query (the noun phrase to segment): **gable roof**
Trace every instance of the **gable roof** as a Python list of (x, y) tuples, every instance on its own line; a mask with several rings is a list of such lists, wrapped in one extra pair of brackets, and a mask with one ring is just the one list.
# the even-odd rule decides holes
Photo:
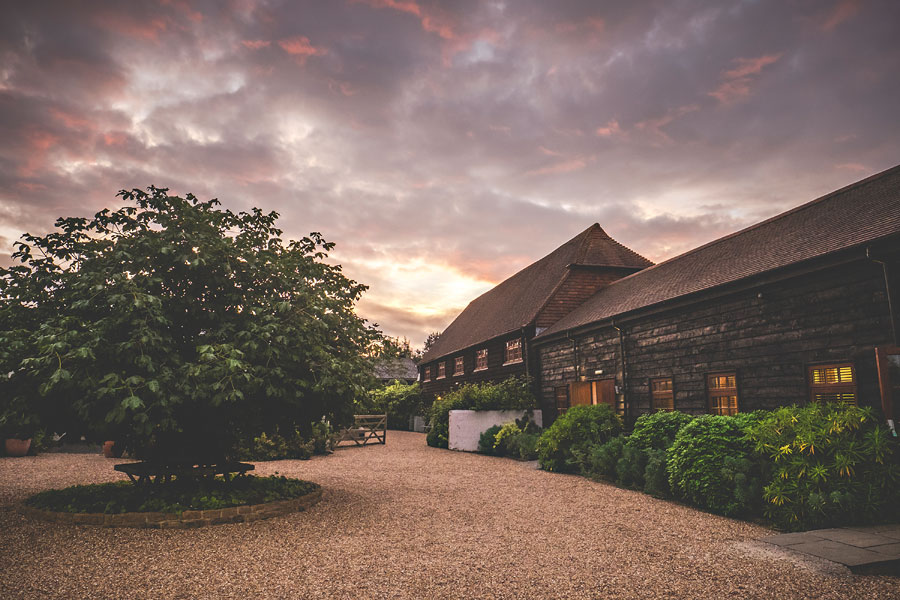
[(764, 221), (614, 282), (604, 288), (538, 336), (538, 340), (566, 330), (580, 327), (691, 294), (711, 289), (769, 271), (843, 250), (861, 246), (887, 236), (900, 233), (900, 165), (892, 168)]
[(415, 380), (418, 376), (417, 366), (414, 360), (410, 358), (382, 358), (376, 360), (374, 366), (374, 374), (377, 380)]
[(472, 301), (444, 331), (423, 358), (421, 362), (427, 362), (521, 328), (531, 323), (557, 287), (564, 280), (570, 265), (640, 269), (649, 266), (653, 263), (612, 239), (596, 223), (546, 256), (518, 272)]

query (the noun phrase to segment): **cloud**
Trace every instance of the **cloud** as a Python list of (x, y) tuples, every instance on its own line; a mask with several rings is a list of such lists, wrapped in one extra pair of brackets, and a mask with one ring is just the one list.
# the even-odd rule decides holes
[(824, 20), (820, 28), (826, 32), (832, 32), (841, 24), (855, 16), (860, 11), (862, 4), (862, 0), (840, 0), (834, 7)]
[[(0, 23), (0, 234), (8, 245), (23, 232), (46, 233), (58, 216), (87, 215), (117, 203), (116, 190), (154, 184), (221, 200), (228, 208), (277, 210), (287, 238), (320, 231), (337, 244), (333, 257), (350, 276), (371, 286), (359, 310), (391, 333), (419, 343), (476, 296), (598, 221), (616, 239), (656, 262), (891, 166), (900, 149), (900, 124), (897, 120), (900, 6), (887, 0), (872, 0), (854, 13), (838, 3), (827, 11), (794, 3), (640, 3), (591, 1), (491, 3), (467, 0), (272, 3), (243, 0), (216, 6), (183, 2), (121, 3), (79, 2), (12, 3)], [(842, 15), (825, 36), (820, 29), (833, 15)]]
[(311, 44), (309, 38), (305, 36), (295, 36), (291, 38), (279, 40), (278, 45), (286, 52), (291, 55), (304, 59), (310, 56), (321, 56), (327, 53), (326, 49), (321, 47), (317, 47)]
[(736, 63), (735, 67), (723, 72), (721, 84), (714, 90), (708, 93), (715, 98), (722, 104), (729, 104), (749, 96), (754, 78), (762, 72), (763, 68), (776, 62), (781, 58), (782, 54), (778, 53), (752, 58), (736, 58), (731, 62)]

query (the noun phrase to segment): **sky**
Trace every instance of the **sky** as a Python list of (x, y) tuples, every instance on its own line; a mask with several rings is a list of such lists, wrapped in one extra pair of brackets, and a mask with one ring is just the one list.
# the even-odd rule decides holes
[(22, 233), (47, 234), (58, 216), (89, 216), (102, 208), (119, 206), (118, 190), (153, 185), (220, 201), (228, 209), (277, 211), (286, 238), (297, 239), (315, 230), (337, 244), (331, 256), (351, 278), (371, 286), (358, 306), (358, 314), (420, 347), (429, 332), (442, 330), (469, 301), (597, 222), (615, 239), (657, 263), (900, 163), (900, 4), (896, 0), (598, 1), (240, 0), (130, 2), (9, 0), (0, 5), (0, 261), (8, 265), (12, 244)]

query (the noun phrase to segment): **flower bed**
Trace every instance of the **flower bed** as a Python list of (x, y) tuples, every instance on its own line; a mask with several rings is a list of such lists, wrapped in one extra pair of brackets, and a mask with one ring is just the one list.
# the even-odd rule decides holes
[(199, 527), (223, 523), (247, 522), (304, 510), (321, 499), (322, 489), (315, 483), (281, 477), (258, 477), (246, 476), (236, 478), (229, 484), (220, 479), (189, 487), (166, 484), (148, 494), (145, 490), (126, 482), (120, 482), (73, 487), (42, 492), (26, 500), (21, 509), (21, 513), (37, 518), (54, 522), (115, 527), (180, 528)]

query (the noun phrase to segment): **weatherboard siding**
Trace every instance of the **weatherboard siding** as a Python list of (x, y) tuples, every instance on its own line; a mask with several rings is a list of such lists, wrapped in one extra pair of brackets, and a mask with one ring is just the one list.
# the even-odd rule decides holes
[[(526, 376), (526, 364), (531, 364), (529, 360), (524, 360), (520, 362), (504, 365), (506, 341), (523, 337), (519, 332), (492, 339), (459, 352), (447, 355), (438, 360), (433, 360), (419, 365), (420, 378), (424, 378), (424, 368), (431, 366), (432, 378), (430, 382), (420, 381), (422, 392), (428, 401), (436, 397), (442, 396), (463, 384), (473, 383), (498, 382), (513, 377)], [(477, 349), (488, 348), (488, 369), (475, 371), (475, 354)], [(464, 359), (465, 373), (460, 376), (453, 376), (455, 358), (461, 355)], [(435, 379), (438, 362), (445, 361), (447, 365), (447, 376), (443, 379)], [(526, 337), (530, 340), (534, 333), (534, 327), (526, 328)], [(526, 340), (524, 350), (530, 350), (530, 342)]]
[[(892, 343), (889, 310), (881, 266), (868, 261), (857, 261), (688, 305), (652, 315), (616, 322), (622, 331), (627, 365), (625, 392), (630, 419), (650, 410), (649, 379), (659, 377), (673, 377), (675, 408), (694, 414), (707, 413), (706, 374), (718, 371), (737, 372), (740, 411), (748, 411), (806, 402), (808, 395), (807, 366), (814, 363), (851, 361), (857, 369), (857, 390), (861, 405), (880, 405), (873, 347)], [(588, 380), (615, 375), (619, 385), (622, 381), (618, 332), (607, 323), (569, 338), (545, 343), (538, 342), (541, 400), (546, 410), (555, 404), (553, 389), (582, 377)], [(595, 369), (604, 369), (603, 376), (594, 376)]]

